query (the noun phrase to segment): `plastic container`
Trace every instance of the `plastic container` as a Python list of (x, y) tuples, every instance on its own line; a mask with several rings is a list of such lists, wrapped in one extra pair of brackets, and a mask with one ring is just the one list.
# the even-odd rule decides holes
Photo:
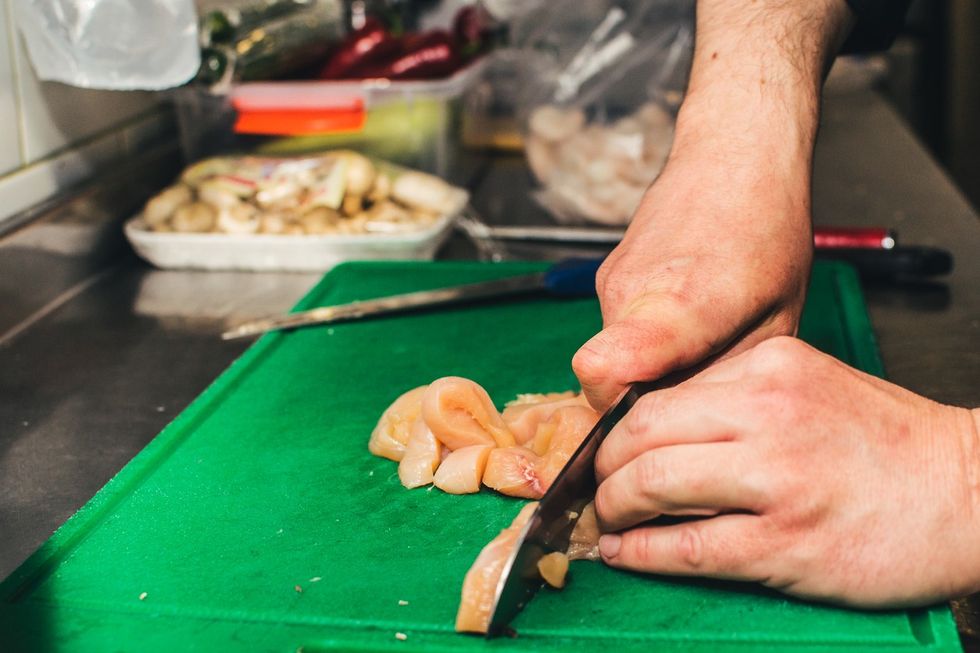
[[(429, 228), (416, 232), (388, 235), (270, 235), (260, 234), (244, 235), (205, 233), (156, 233), (147, 229), (140, 216), (131, 219), (124, 226), (125, 235), (137, 253), (156, 267), (167, 269), (191, 269), (305, 272), (323, 272), (347, 260), (431, 260), (451, 231), (457, 210), (442, 217)], [(460, 211), (469, 197), (465, 191), (460, 191)]]
[(204, 88), (190, 86), (172, 91), (180, 128), (181, 144), (187, 161), (225, 152), (250, 152), (271, 155), (303, 154), (334, 148), (351, 148), (368, 155), (444, 177), (450, 173), (461, 144), (460, 128), (463, 95), (479, 79), (484, 63), (477, 61), (444, 80), (394, 81), (382, 79), (342, 81), (286, 81), (250, 82), (233, 85), (226, 94), (216, 94)]

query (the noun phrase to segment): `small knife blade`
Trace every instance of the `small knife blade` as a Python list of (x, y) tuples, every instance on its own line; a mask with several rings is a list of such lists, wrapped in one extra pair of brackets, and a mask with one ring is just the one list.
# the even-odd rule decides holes
[(655, 389), (672, 385), (674, 380), (670, 375), (659, 381), (632, 383), (614, 405), (601, 417), (550, 487), (520, 534), (512, 554), (505, 564), (496, 591), (495, 600), (487, 633), (488, 639), (506, 631), (508, 625), (539, 589), (543, 582), (537, 570), (538, 561), (547, 553), (567, 551), (572, 532), (585, 506), (594, 498), (597, 486), (594, 468), (594, 459), (600, 445), (612, 429), (632, 407), (641, 396)]
[(400, 312), (437, 305), (534, 292), (543, 290), (554, 296), (575, 297), (595, 294), (595, 275), (602, 259), (568, 259), (553, 265), (545, 271), (493, 280), (430, 290), (419, 291), (319, 308), (247, 322), (223, 333), (222, 339), (227, 340), (255, 335), (270, 331), (359, 319), (367, 316)]

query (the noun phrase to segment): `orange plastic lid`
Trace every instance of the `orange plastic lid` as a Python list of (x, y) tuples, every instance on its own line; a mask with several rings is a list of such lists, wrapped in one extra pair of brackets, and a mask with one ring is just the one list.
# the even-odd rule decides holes
[(363, 100), (356, 98), (339, 103), (334, 102), (329, 106), (316, 107), (306, 106), (299, 108), (276, 108), (265, 106), (256, 106), (250, 103), (233, 101), (233, 105), (237, 112), (234, 132), (244, 134), (291, 135), (302, 135), (344, 132), (356, 132), (363, 129), (366, 118)]

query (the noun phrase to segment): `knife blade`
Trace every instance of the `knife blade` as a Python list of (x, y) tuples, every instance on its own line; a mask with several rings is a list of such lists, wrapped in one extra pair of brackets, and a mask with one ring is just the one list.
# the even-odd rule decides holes
[(222, 339), (227, 340), (255, 335), (274, 330), (290, 329), (357, 319), (374, 315), (401, 312), (437, 305), (542, 291), (554, 296), (567, 297), (589, 296), (595, 294), (595, 274), (602, 260), (593, 258), (576, 258), (562, 261), (541, 272), (443, 288), (413, 292), (319, 308), (278, 316), (273, 316), (245, 323), (223, 333)]
[(509, 623), (520, 611), (540, 588), (543, 582), (537, 570), (537, 562), (547, 553), (567, 551), (572, 532), (585, 506), (594, 498), (597, 486), (594, 468), (594, 460), (599, 447), (611, 430), (632, 407), (641, 396), (653, 390), (671, 385), (676, 382), (676, 377), (669, 375), (659, 381), (633, 383), (598, 421), (544, 495), (519, 536), (513, 552), (505, 564), (497, 586), (487, 634), (488, 638), (505, 632)]
[[(528, 241), (617, 245), (625, 234), (625, 228), (607, 228), (552, 225), (542, 226), (526, 225), (504, 225), (492, 226), (477, 222), (462, 225), (464, 229), (472, 238), (480, 240)], [(893, 249), (896, 245), (897, 235), (893, 229), (882, 227), (848, 227), (814, 226), (813, 231), (814, 247), (819, 250), (833, 248), (845, 248), (883, 250)]]

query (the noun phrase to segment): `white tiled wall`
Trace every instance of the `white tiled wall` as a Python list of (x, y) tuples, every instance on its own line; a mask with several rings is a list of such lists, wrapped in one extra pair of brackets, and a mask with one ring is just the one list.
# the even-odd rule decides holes
[(19, 138), (19, 119), (15, 89), (14, 71), (11, 48), (7, 47), (7, 35), (9, 31), (9, 9), (5, 4), (0, 6), (0, 40), (4, 47), (0, 47), (0, 174), (6, 173), (20, 166), (22, 162)]
[(21, 38), (13, 22), (12, 0), (0, 0), (0, 221), (43, 200), (64, 187), (76, 184), (113, 161), (133, 152), (159, 131), (173, 129), (155, 94), (149, 93), (87, 90), (37, 79)]

